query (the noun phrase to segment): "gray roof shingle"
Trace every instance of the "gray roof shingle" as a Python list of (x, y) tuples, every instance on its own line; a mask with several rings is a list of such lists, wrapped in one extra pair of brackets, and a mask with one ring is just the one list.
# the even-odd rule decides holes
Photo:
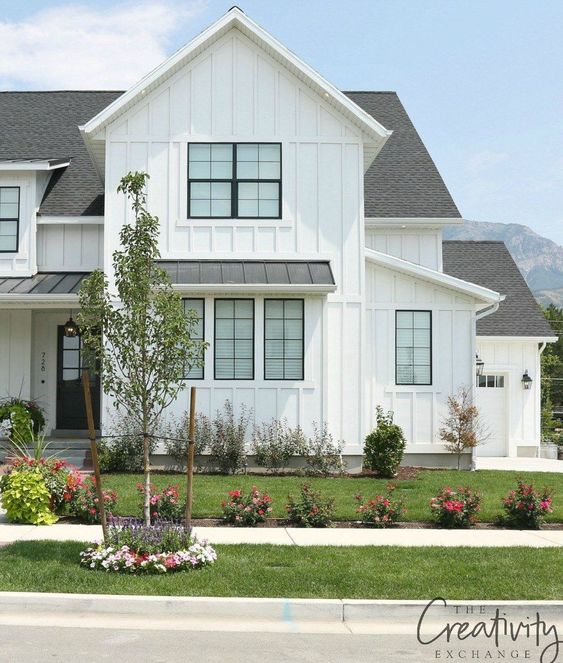
[[(123, 93), (118, 91), (56, 91), (52, 92), (0, 92), (0, 125), (3, 129), (0, 144), (0, 159), (51, 159), (72, 157), (71, 166), (54, 173), (41, 205), (40, 213), (46, 215), (77, 216), (103, 215), (103, 188), (77, 127), (90, 119)], [(351, 99), (385, 126), (394, 132), (368, 171), (365, 176), (365, 213), (367, 217), (432, 217), (443, 218), (458, 217), (459, 213), (438, 171), (396, 94), (392, 92), (346, 92)]]
[(537, 337), (555, 336), (554, 332), (542, 313), (517, 266), (504, 243), (500, 241), (443, 241), (443, 268), (445, 273), (491, 289), (505, 295), (505, 300), (500, 303), (498, 311), (477, 321), (477, 335), (482, 336), (522, 336)]
[(365, 217), (404, 218), (416, 217), (447, 218), (458, 218), (460, 214), (441, 176), (401, 102), (396, 92), (344, 92), (348, 97), (387, 128), (394, 131), (366, 173), (364, 180)]
[(94, 216), (103, 215), (103, 185), (95, 169), (79, 131), (78, 126), (89, 120), (123, 93), (121, 92), (95, 91), (56, 91), (52, 92), (0, 92), (0, 160), (29, 159), (72, 159), (69, 167), (58, 170), (53, 173), (40, 208), (40, 213), (45, 215), (78, 216)]

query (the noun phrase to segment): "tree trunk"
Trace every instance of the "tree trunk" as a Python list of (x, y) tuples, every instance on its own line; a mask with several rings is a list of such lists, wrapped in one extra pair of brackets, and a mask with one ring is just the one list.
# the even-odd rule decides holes
[(460, 471), (461, 455), (461, 453), (458, 453), (457, 456), (457, 470)]
[(150, 467), (150, 437), (146, 434), (144, 434), (143, 439), (144, 481), (144, 503), (143, 508), (145, 525), (150, 527), (151, 521), (151, 506), (150, 502), (151, 496)]

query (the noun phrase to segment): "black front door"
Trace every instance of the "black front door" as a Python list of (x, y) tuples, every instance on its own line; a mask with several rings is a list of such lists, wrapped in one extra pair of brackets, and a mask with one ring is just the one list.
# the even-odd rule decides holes
[[(85, 367), (83, 357), (81, 336), (68, 337), (64, 336), (64, 326), (58, 326), (57, 378), (57, 429), (68, 430), (87, 430), (87, 423), (82, 383), (81, 379), (82, 371)], [(99, 428), (100, 414), (100, 380), (99, 375), (90, 375), (95, 428)]]

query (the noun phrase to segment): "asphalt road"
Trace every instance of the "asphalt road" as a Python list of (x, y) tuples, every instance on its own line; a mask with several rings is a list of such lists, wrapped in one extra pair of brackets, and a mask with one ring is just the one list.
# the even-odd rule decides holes
[[(106, 661), (121, 663), (239, 663), (301, 662), (346, 663), (422, 663), (445, 660), (500, 660), (497, 652), (486, 642), (473, 642), (460, 657), (459, 648), (451, 650), (451, 654), (443, 647), (437, 655), (435, 647), (424, 647), (418, 644), (412, 635), (354, 635), (346, 633), (327, 634), (185, 631), (58, 627), (1, 625), (0, 630), (0, 663), (46, 663), (52, 661), (78, 661), (82, 663), (98, 663)], [(504, 660), (525, 660), (540, 663), (540, 652), (531, 648), (526, 656), (524, 646), (506, 649)]]

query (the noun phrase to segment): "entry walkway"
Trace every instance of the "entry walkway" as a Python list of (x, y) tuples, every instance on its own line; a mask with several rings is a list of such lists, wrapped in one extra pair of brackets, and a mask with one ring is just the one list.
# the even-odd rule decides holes
[(476, 470), (500, 470), (509, 471), (534, 472), (563, 473), (563, 460), (548, 459), (542, 458), (528, 458), (518, 457), (514, 458), (504, 457), (476, 457)]
[[(193, 532), (200, 540), (205, 539), (214, 544), (263, 544), (309, 546), (317, 545), (328, 546), (429, 546), (452, 547), (458, 546), (477, 547), (507, 547), (524, 546), (537, 548), (552, 547), (563, 547), (563, 530), (526, 531), (497, 529), (481, 530), (405, 529), (388, 529), (384, 530), (351, 528), (309, 529), (287, 528), (195, 527)], [(5, 522), (0, 515), (0, 545), (19, 541), (42, 540), (95, 542), (101, 540), (101, 526), (60, 523), (50, 526), (11, 525)]]

